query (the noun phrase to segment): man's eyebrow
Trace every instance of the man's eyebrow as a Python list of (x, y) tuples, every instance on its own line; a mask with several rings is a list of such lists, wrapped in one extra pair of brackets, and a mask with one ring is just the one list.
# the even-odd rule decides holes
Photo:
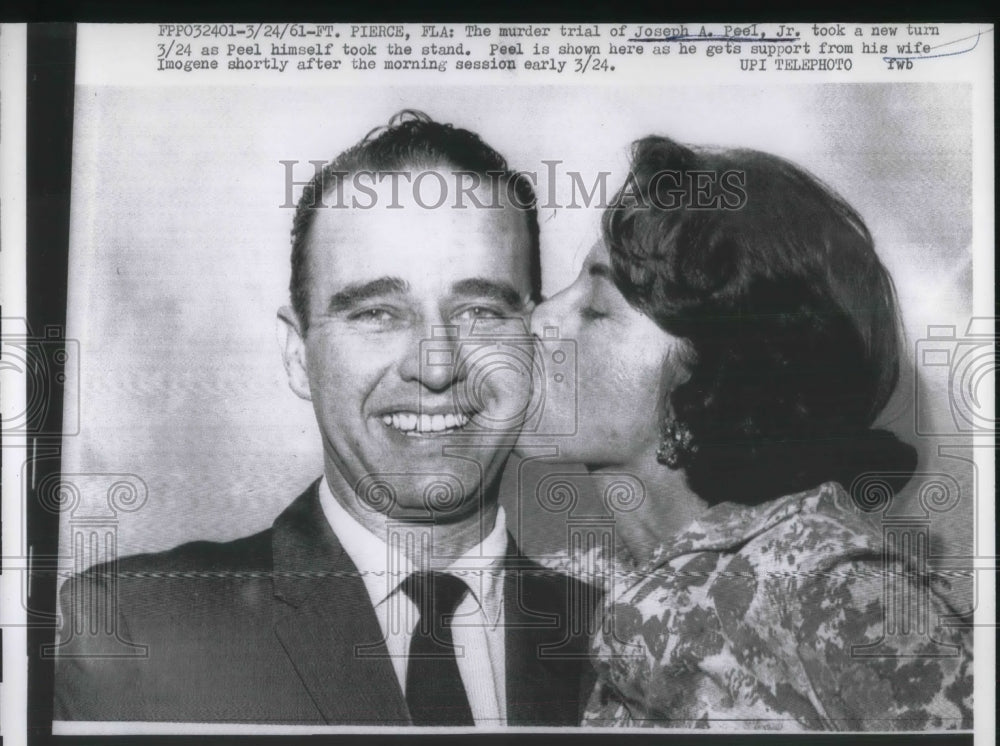
[(451, 288), (452, 294), (456, 295), (489, 298), (502, 303), (515, 310), (523, 307), (525, 301), (521, 294), (509, 283), (490, 280), (483, 278), (471, 278), (455, 282)]
[(405, 294), (410, 290), (407, 282), (399, 278), (386, 276), (364, 283), (350, 284), (333, 295), (328, 302), (327, 311), (332, 314), (351, 309), (360, 303), (370, 299), (383, 296)]
[(611, 279), (612, 275), (611, 269), (608, 264), (601, 262), (594, 262), (589, 267), (589, 275), (592, 277), (599, 277), (607, 279)]

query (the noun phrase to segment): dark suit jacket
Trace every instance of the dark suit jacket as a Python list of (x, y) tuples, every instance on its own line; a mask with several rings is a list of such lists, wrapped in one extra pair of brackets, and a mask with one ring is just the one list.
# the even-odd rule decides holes
[[(376, 617), (358, 571), (328, 525), (318, 500), (317, 482), (296, 499), (265, 532), (227, 543), (193, 542), (159, 554), (139, 555), (93, 568), (67, 581), (61, 592), (64, 626), (57, 652), (55, 718), (66, 720), (100, 720), (409, 725), (408, 710), (386, 650)], [(586, 655), (589, 613), (596, 598), (588, 587), (522, 558), (510, 538), (505, 581), (507, 713), (509, 725), (577, 725), (593, 678)]]

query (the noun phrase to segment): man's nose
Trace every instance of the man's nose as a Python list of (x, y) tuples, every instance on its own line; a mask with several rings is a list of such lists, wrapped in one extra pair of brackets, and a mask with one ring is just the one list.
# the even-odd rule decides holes
[(408, 381), (416, 381), (428, 389), (434, 391), (442, 391), (454, 385), (462, 374), (458, 358), (460, 343), (460, 331), (457, 325), (439, 323), (431, 326), (422, 334), (416, 335), (410, 350), (402, 362), (400, 369), (401, 378)]

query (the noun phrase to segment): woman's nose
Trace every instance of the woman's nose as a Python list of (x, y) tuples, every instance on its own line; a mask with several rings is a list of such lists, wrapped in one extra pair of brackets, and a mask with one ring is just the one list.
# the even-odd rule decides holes
[(531, 331), (533, 335), (543, 340), (548, 339), (559, 338), (564, 330), (562, 328), (565, 324), (564, 304), (565, 290), (539, 304), (534, 310), (531, 317)]
[(544, 338), (543, 330), (547, 327), (552, 326), (551, 315), (551, 306), (548, 300), (536, 306), (531, 315), (530, 326), (531, 333), (538, 338)]

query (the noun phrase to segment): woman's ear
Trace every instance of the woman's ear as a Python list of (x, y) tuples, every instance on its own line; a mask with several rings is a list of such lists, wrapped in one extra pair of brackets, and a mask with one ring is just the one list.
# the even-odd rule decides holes
[(283, 361), (290, 387), (295, 394), (304, 400), (311, 401), (311, 393), (309, 383), (305, 342), (305, 337), (299, 320), (293, 309), (288, 306), (282, 306), (277, 313), (277, 327), (278, 339), (282, 352)]
[(665, 356), (660, 383), (659, 410), (663, 419), (672, 416), (671, 395), (678, 387), (690, 379), (691, 366), (695, 358), (693, 349), (687, 340), (671, 336), (669, 345)]

